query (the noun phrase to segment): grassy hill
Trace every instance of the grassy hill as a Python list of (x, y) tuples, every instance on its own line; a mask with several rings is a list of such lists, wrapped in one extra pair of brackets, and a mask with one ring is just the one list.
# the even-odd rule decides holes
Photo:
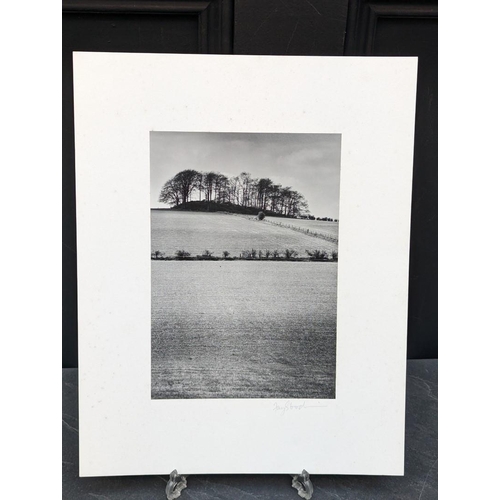
[[(291, 249), (298, 251), (298, 257), (308, 257), (307, 250), (312, 251), (317, 249), (329, 252), (337, 249), (337, 244), (288, 228), (258, 220), (254, 217), (234, 214), (214, 213), (195, 213), (191, 211), (173, 210), (151, 210), (151, 252), (159, 251), (168, 256), (174, 256), (177, 250), (185, 250), (193, 256), (200, 255), (206, 250), (213, 252), (215, 256), (220, 257), (224, 251), (228, 251), (232, 257), (238, 257), (244, 250), (269, 251)], [(331, 224), (335, 229), (339, 226)]]
[(248, 215), (256, 215), (260, 212), (263, 211), (266, 215), (271, 216), (286, 218), (286, 216), (267, 210), (263, 210), (253, 207), (246, 207), (227, 202), (223, 203), (213, 202), (209, 202), (205, 200), (200, 201), (192, 201), (181, 204), (177, 207), (173, 207), (168, 210), (181, 211), (206, 212), (224, 212)]

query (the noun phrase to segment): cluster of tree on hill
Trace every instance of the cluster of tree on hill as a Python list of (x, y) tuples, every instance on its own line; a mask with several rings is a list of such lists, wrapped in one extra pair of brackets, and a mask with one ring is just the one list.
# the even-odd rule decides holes
[(279, 184), (275, 184), (270, 178), (252, 178), (249, 173), (244, 172), (237, 176), (229, 177), (217, 172), (199, 172), (188, 168), (178, 173), (164, 184), (160, 193), (159, 202), (165, 203), (175, 207), (179, 207), (193, 201), (204, 201), (211, 204), (232, 205), (251, 208), (288, 217), (296, 217), (308, 212), (308, 205), (302, 194), (294, 190), (289, 186), (284, 187)]

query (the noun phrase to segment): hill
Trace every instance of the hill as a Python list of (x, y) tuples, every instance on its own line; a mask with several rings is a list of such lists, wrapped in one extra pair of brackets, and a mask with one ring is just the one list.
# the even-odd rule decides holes
[(256, 215), (262, 211), (268, 216), (287, 218), (287, 216), (267, 210), (262, 210), (255, 207), (247, 207), (227, 202), (215, 202), (203, 200), (201, 201), (191, 201), (173, 207), (169, 210), (181, 211), (204, 212), (223, 212), (248, 215)]
[[(243, 251), (253, 249), (264, 252), (277, 250), (282, 252), (289, 248), (297, 251), (299, 257), (308, 257), (307, 250), (312, 251), (318, 249), (330, 252), (337, 249), (337, 244), (318, 237), (314, 237), (313, 233), (306, 234), (302, 231), (294, 230), (264, 221), (258, 221), (255, 217), (236, 214), (232, 215), (221, 213), (195, 213), (191, 211), (169, 210), (151, 210), (151, 252), (159, 251), (168, 256), (174, 256), (177, 250), (185, 250), (193, 256), (200, 255), (206, 250), (213, 252), (214, 256), (220, 257), (225, 250), (232, 256), (238, 257)], [(339, 234), (333, 233), (327, 235), (336, 238)], [(337, 229), (337, 225), (332, 224), (332, 230)], [(286, 219), (287, 224), (291, 219)]]

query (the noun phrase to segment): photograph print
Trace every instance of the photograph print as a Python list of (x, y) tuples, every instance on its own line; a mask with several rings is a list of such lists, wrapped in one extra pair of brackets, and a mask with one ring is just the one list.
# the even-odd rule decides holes
[(337, 287), (341, 134), (324, 134), (173, 132), (150, 132), (151, 253), (151, 399), (236, 398), (334, 399), (336, 395), (337, 317)]

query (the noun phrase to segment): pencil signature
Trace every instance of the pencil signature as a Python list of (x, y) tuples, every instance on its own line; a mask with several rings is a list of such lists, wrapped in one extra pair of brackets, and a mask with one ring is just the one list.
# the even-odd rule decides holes
[(289, 412), (298, 411), (306, 409), (319, 408), (324, 408), (328, 405), (315, 404), (304, 401), (300, 402), (295, 402), (288, 400), (284, 402), (275, 402), (273, 405), (273, 411), (279, 412), (282, 415)]

